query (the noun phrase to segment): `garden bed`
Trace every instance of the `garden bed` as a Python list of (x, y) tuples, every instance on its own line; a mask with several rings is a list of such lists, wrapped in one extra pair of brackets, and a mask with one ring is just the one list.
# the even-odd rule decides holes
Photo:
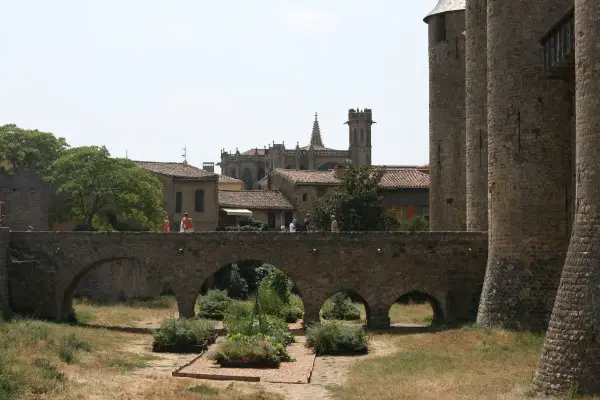
[(192, 361), (173, 372), (172, 376), (202, 379), (221, 380), (258, 381), (277, 383), (309, 383), (313, 368), (316, 355), (314, 351), (305, 347), (305, 338), (301, 336), (296, 338), (296, 342), (287, 347), (288, 353), (297, 361), (291, 362), (282, 362), (278, 368), (260, 368), (240, 367), (234, 368), (224, 367), (219, 365), (206, 356), (217, 348), (217, 344), (211, 345), (207, 351)]

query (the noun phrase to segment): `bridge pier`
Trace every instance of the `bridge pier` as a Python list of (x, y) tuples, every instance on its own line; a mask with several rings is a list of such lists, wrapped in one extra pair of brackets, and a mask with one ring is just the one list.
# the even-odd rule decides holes
[(181, 318), (191, 318), (195, 317), (195, 305), (197, 296), (194, 294), (177, 294), (176, 292), (176, 296), (179, 316)]
[(8, 278), (7, 263), (7, 257), (6, 253), (9, 245), (9, 238), (10, 232), (8, 228), (0, 228), (0, 322), (10, 317), (8, 305), (9, 304), (8, 293), (8, 286), (7, 282)]
[(367, 324), (368, 328), (372, 330), (385, 330), (390, 328), (389, 309), (383, 309), (381, 310), (371, 310), (368, 317)]

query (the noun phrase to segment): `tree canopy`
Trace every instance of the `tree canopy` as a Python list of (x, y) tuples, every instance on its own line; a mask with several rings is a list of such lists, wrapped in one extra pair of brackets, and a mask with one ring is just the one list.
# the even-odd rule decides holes
[(43, 177), (49, 177), (52, 164), (69, 146), (64, 138), (57, 138), (51, 133), (22, 129), (13, 124), (0, 126), (0, 159), (10, 164), (11, 167), (16, 168), (22, 167), (32, 169)]
[(135, 220), (147, 228), (156, 229), (165, 217), (162, 205), (162, 183), (150, 173), (140, 168), (132, 160), (112, 158), (105, 147), (90, 146), (73, 148), (66, 151), (53, 164), (52, 181), (56, 186), (57, 194), (62, 197), (62, 209), (59, 215), (61, 220), (83, 220), (87, 229), (96, 229), (108, 226), (110, 212), (114, 212), (120, 219)]
[(337, 219), (340, 229), (347, 231), (376, 231), (389, 230), (395, 222), (390, 210), (385, 208), (382, 204), (382, 192), (379, 186), (384, 170), (370, 166), (353, 164), (341, 171), (339, 176), (340, 184), (315, 201), (311, 213), (311, 222), (318, 230), (329, 230), (332, 214)]

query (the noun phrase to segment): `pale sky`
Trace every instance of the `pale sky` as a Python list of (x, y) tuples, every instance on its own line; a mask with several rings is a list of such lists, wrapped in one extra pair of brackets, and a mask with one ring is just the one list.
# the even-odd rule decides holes
[(315, 111), (318, 115), (325, 146), (347, 150), (348, 140), (346, 121), (348, 108), (373, 108), (372, 159), (374, 164), (423, 164), (428, 162), (428, 86), (427, 27), (422, 18), (434, 7), (438, 0), (326, 0), (227, 0), (217, 1), (195, 0), (3, 0), (0, 10), (0, 125), (13, 122), (23, 128), (44, 130), (66, 138), (72, 146), (105, 145), (114, 156), (153, 161), (181, 161), (182, 147), (187, 146), (188, 162), (198, 166), (204, 161), (219, 162), (221, 149), (241, 151), (283, 141), (288, 149), (309, 141)]

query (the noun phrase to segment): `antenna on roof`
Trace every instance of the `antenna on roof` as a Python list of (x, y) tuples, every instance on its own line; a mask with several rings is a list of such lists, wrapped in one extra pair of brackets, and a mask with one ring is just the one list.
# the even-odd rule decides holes
[(183, 151), (182, 158), (183, 156), (183, 163), (186, 164), (187, 164), (187, 146), (184, 146)]

